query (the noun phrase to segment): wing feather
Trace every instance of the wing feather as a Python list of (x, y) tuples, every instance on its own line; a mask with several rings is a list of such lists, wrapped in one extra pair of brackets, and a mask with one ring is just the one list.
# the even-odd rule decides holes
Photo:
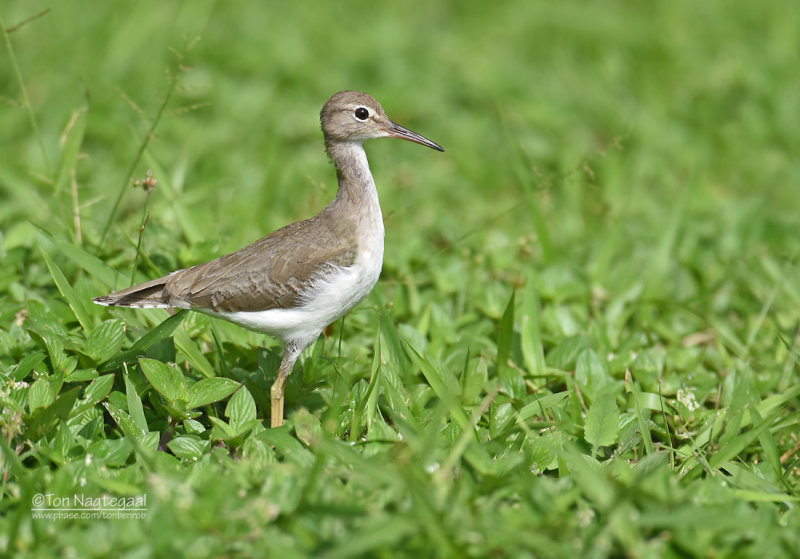
[(336, 230), (327, 226), (327, 222), (322, 215), (286, 226), (242, 249), (209, 262), (176, 272), (167, 277), (165, 291), (173, 301), (177, 300), (185, 304), (173, 306), (206, 307), (216, 310), (234, 312), (243, 310), (258, 311), (276, 308), (289, 308), (298, 304), (304, 290), (308, 288), (316, 276), (335, 266), (348, 267), (355, 261), (356, 251), (351, 239), (342, 237)]

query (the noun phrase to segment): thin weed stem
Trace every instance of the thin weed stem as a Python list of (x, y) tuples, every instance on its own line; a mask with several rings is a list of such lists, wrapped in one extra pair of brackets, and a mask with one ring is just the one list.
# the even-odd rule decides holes
[(134, 186), (142, 185), (146, 192), (146, 198), (143, 210), (142, 222), (139, 230), (137, 242), (136, 252), (131, 273), (131, 285), (135, 285), (135, 276), (139, 261), (142, 256), (141, 251), (143, 236), (149, 217), (149, 203), (152, 191), (156, 184), (152, 171), (149, 169), (143, 181), (134, 181)]
[(101, 236), (100, 244), (102, 245), (107, 235), (125, 192), (129, 185), (134, 172), (140, 161), (145, 150), (154, 134), (155, 130), (176, 87), (177, 81), (176, 77), (170, 75), (170, 84), (163, 101), (160, 106), (157, 114), (147, 133), (141, 143), (139, 148), (120, 189)]
[(73, 224), (76, 241), (80, 246), (82, 243), (82, 237), (80, 215), (80, 209), (78, 195), (78, 189), (76, 177), (76, 171), (74, 167), (70, 170), (70, 186), (72, 202), (72, 210)]
[[(35, 16), (9, 29), (6, 28), (4, 19), (0, 12), (0, 28), (2, 31), (5, 44), (16, 80), (18, 84), (23, 98), (23, 102), (32, 128), (37, 139), (48, 173), (52, 173), (52, 168), (43, 139), (39, 130), (38, 126), (21, 72), (15, 54), (10, 38), (9, 32), (15, 31), (30, 20), (40, 16)], [(38, 15), (44, 15), (43, 13)]]

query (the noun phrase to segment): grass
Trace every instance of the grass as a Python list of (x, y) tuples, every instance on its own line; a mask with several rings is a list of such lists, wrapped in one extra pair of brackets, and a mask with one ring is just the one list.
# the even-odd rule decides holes
[[(791, 557), (800, 555), (800, 388), (798, 362), (800, 299), (797, 236), (799, 122), (796, 12), (747, 2), (587, 3), (476, 2), (378, 5), (366, 2), (305, 5), (208, 2), (104, 5), (75, 0), (51, 6), (12, 1), (2, 4), (5, 64), (0, 72), (0, 231), (0, 449), (3, 467), (0, 508), (0, 549), (5, 556), (155, 557)], [(326, 98), (338, 89), (368, 90), (394, 120), (443, 144), (444, 154), (385, 139), (367, 145), (384, 210), (387, 233), (383, 276), (371, 296), (303, 355), (287, 385), (287, 426), (265, 429), (266, 395), (279, 359), (275, 341), (196, 314), (109, 309), (91, 305), (90, 298), (233, 250), (286, 223), (314, 214), (334, 195), (335, 180), (323, 154), (317, 114)], [(143, 518), (40, 519), (35, 507), (66, 508), (75, 498), (145, 500)], [(158, 183), (151, 193), (130, 186), (150, 170)]]

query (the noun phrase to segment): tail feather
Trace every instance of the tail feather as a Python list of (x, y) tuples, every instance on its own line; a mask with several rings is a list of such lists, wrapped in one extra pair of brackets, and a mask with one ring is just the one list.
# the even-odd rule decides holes
[(140, 284), (99, 297), (93, 299), (94, 303), (105, 306), (114, 306), (136, 308), (166, 308), (170, 306), (169, 301), (169, 295), (165, 290), (167, 276)]

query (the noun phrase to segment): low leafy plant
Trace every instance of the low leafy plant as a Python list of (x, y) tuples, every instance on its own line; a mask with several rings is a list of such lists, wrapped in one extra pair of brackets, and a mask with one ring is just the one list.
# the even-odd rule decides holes
[[(380, 4), (343, 12), (338, 4), (251, 4), (245, 12), (228, 3), (156, 4), (132, 11), (121, 5), (59, 6), (36, 15), (25, 2), (6, 2), (0, 18), (9, 77), (2, 84), (0, 187), (0, 555), (18, 557), (800, 557), (800, 396), (796, 165), (792, 156), (800, 143), (796, 96), (799, 12), (753, 3), (535, 3), (519, 0), (495, 4)], [(110, 309), (91, 304), (91, 298), (231, 251), (286, 223), (312, 215), (332, 197), (331, 171), (321, 154), (313, 112), (342, 83), (372, 92), (402, 121), (442, 142), (447, 151), (438, 159), (376, 142), (368, 147), (388, 230), (382, 278), (370, 297), (306, 351), (286, 384), (287, 424), (275, 430), (264, 427), (279, 352), (269, 338), (202, 315), (183, 311)]]

